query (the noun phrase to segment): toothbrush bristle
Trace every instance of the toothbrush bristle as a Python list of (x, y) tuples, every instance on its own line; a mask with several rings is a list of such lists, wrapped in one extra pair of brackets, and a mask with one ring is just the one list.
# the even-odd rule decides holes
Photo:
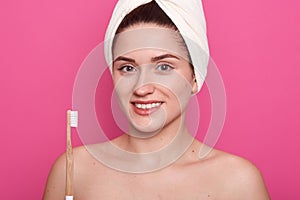
[(73, 127), (78, 127), (78, 111), (70, 111), (70, 126)]

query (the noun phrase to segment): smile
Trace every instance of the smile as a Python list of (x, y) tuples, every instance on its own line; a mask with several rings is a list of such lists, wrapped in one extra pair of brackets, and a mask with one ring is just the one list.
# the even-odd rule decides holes
[(134, 103), (134, 106), (137, 108), (145, 110), (148, 109), (152, 109), (158, 107), (163, 103), (159, 102), (156, 102), (158, 103), (152, 103), (144, 104), (138, 103)]
[(160, 108), (163, 103), (164, 102), (156, 101), (133, 101), (135, 102), (131, 102), (134, 112), (139, 115), (143, 116), (147, 116), (155, 112), (160, 109)]

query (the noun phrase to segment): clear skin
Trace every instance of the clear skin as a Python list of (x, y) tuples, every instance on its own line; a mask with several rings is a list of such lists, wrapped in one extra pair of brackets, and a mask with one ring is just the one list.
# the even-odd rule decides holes
[[(198, 200), (213, 199), (236, 200), (263, 200), (270, 199), (260, 172), (255, 166), (245, 159), (214, 149), (203, 159), (199, 160), (198, 153), (203, 144), (195, 139), (179, 159), (167, 167), (153, 172), (137, 174), (120, 172), (105, 166), (98, 161), (83, 147), (74, 148), (74, 196), (76, 200), (108, 199), (136, 200), (141, 199), (145, 200), (166, 199)], [(142, 49), (123, 54), (121, 59), (116, 53), (113, 71), (113, 79), (119, 96), (123, 97), (120, 101), (123, 110), (130, 120), (132, 132), (136, 135), (125, 134), (113, 140), (114, 144), (127, 151), (139, 153), (151, 152), (169, 144), (179, 129), (181, 134), (189, 135), (181, 120), (184, 116), (185, 103), (179, 101), (188, 99), (191, 94), (197, 90), (197, 85), (191, 68), (186, 60), (179, 56), (168, 51), (156, 49)], [(49, 175), (43, 200), (55, 200), (64, 199), (65, 191), (65, 153), (57, 159)], [(157, 73), (173, 73), (173, 71), (180, 75), (186, 81), (176, 86), (180, 89), (175, 92), (171, 90), (170, 86), (165, 87), (150, 80), (146, 80), (144, 72), (158, 75)], [(163, 102), (158, 108), (145, 115), (139, 110), (135, 110), (133, 103), (137, 101), (154, 101)], [(159, 27), (153, 24), (140, 24), (127, 29), (150, 27)], [(131, 76), (129, 85), (118, 84)], [(161, 120), (155, 121), (155, 117), (164, 117), (165, 123), (160, 123)], [(181, 105), (181, 109), (175, 109), (174, 105)], [(150, 162), (156, 162), (162, 158), (155, 158)], [(122, 42), (116, 41), (115, 48)], [(168, 55), (156, 60), (160, 55)], [(147, 129), (150, 123), (151, 130)], [(178, 45), (178, 41), (173, 43)]]
[[(173, 42), (179, 40), (176, 32), (170, 29), (145, 27), (145, 24), (142, 30), (141, 27), (128, 31), (120, 36), (115, 40), (113, 74), (113, 78), (115, 86), (115, 90), (118, 95), (120, 104), (122, 105), (122, 109), (131, 123), (130, 134), (140, 138), (148, 138), (153, 135), (158, 134), (172, 138), (179, 128), (181, 133), (185, 129), (185, 125), (181, 123), (184, 117), (184, 112), (191, 95), (197, 91), (197, 84), (192, 69), (186, 60), (187, 54), (187, 50), (178, 44), (183, 41)], [(141, 104), (157, 103), (159, 106), (149, 110), (139, 109), (134, 106), (136, 103)], [(152, 138), (152, 141), (159, 141), (159, 138)], [(140, 41), (137, 39), (139, 35), (143, 36)], [(144, 37), (152, 39), (145, 42)], [(151, 140), (140, 140), (139, 143), (142, 142)], [(133, 41), (129, 45), (127, 41)], [(131, 141), (135, 137), (129, 137)], [(131, 46), (130, 50), (127, 46)]]

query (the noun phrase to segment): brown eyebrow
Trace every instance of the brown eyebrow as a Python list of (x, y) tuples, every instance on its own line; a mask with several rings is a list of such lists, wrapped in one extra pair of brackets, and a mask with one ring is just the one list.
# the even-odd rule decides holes
[(135, 60), (134, 59), (122, 56), (117, 57), (114, 61), (115, 62), (119, 61), (123, 61), (135, 63)]
[(150, 60), (153, 62), (156, 62), (163, 59), (168, 58), (174, 58), (180, 60), (180, 58), (171, 54), (164, 54), (156, 57), (154, 57)]
[[(171, 54), (165, 54), (155, 57), (151, 58), (151, 62), (156, 62), (163, 59), (168, 58), (174, 58), (180, 60), (180, 58)], [(124, 61), (133, 63), (137, 63), (136, 62), (134, 59), (122, 56), (117, 57), (114, 61), (115, 62), (120, 61)]]

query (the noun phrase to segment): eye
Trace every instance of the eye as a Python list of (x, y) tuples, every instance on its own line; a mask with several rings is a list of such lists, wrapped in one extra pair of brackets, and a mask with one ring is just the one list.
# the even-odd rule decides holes
[(174, 68), (167, 64), (161, 64), (159, 65), (158, 65), (156, 69), (159, 71), (165, 72), (169, 71), (173, 69)]
[(127, 73), (130, 72), (132, 72), (136, 71), (136, 68), (130, 65), (124, 65), (122, 66), (117, 70)]

